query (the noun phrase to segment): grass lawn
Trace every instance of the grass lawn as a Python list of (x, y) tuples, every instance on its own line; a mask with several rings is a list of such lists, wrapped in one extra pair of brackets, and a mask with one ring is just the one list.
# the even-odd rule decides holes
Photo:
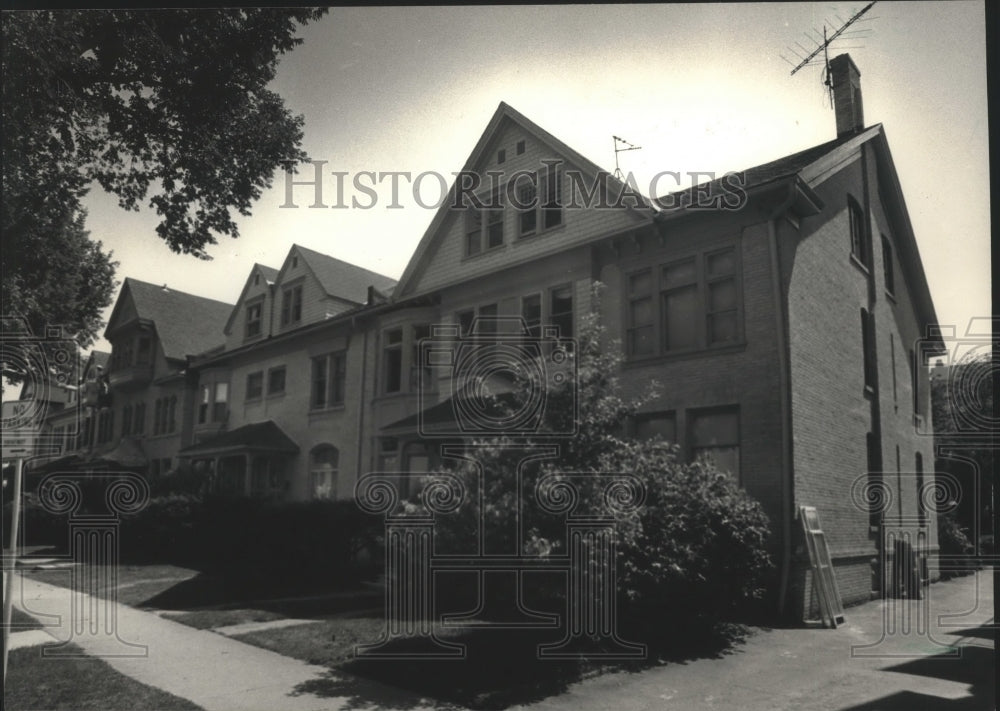
[(12, 608), (11, 629), (13, 633), (35, 629), (42, 629), (44, 626), (33, 617), (21, 611), (15, 607)]
[[(345, 611), (377, 606), (381, 600), (380, 593), (373, 590), (339, 589), (332, 583), (294, 581), (264, 576), (254, 579), (239, 579), (222, 575), (213, 575), (176, 565), (157, 564), (153, 565), (119, 565), (117, 573), (117, 588), (108, 585), (109, 577), (103, 568), (97, 567), (93, 574), (98, 583), (97, 595), (108, 598), (114, 590), (118, 602), (136, 607), (171, 610), (196, 610), (207, 607), (257, 609), (276, 613), (275, 620), (284, 617), (314, 618)], [(71, 568), (46, 570), (24, 570), (26, 576), (51, 584), (66, 587), (72, 586)], [(293, 601), (283, 597), (299, 597)]]
[(314, 664), (336, 667), (353, 660), (355, 645), (371, 642), (378, 638), (383, 628), (382, 616), (341, 618), (238, 635), (233, 638)]
[(252, 622), (262, 622), (285, 619), (284, 615), (273, 611), (254, 609), (224, 609), (220, 610), (201, 610), (169, 615), (168, 619), (199, 629), (211, 629)]
[(64, 709), (74, 711), (115, 711), (119, 709), (155, 709), (165, 711), (197, 709), (202, 708), (189, 701), (141, 683), (115, 671), (103, 660), (85, 656), (66, 658), (42, 658), (39, 646), (11, 651), (8, 665), (8, 673), (4, 683), (4, 708), (8, 711), (44, 709)]

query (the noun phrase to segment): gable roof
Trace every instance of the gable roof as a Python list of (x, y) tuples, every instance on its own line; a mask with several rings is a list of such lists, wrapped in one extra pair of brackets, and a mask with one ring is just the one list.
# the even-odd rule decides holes
[(185, 456), (232, 451), (253, 451), (287, 453), (298, 453), (299, 447), (272, 419), (261, 422), (248, 424), (220, 434), (203, 442), (183, 448), (179, 453)]
[(255, 262), (254, 266), (268, 282), (273, 283), (277, 278), (279, 271), (277, 268), (272, 267)]
[(153, 321), (165, 356), (169, 359), (182, 360), (187, 356), (203, 352), (223, 341), (223, 329), (234, 305), (141, 281), (127, 276), (105, 331), (105, 337), (109, 337), (120, 325), (115, 323), (117, 314), (127, 297), (132, 298), (139, 319)]
[[(747, 190), (784, 178), (796, 175), (805, 168), (840, 147), (857, 139), (858, 135), (848, 135), (803, 150), (775, 160), (739, 171), (743, 178), (743, 188)], [(693, 203), (699, 194), (715, 196), (728, 190), (723, 184), (724, 176), (655, 198), (654, 205), (658, 208), (668, 212), (677, 210)]]
[[(541, 143), (565, 158), (589, 178), (595, 180), (600, 176), (605, 179), (608, 193), (612, 195), (620, 194), (626, 186), (609, 171), (605, 170), (517, 111), (502, 100), (462, 169), (463, 173), (473, 172), (482, 159), (488, 147), (505, 122), (512, 122)], [(449, 189), (447, 197), (442, 203), (420, 241), (400, 279), (394, 295), (405, 295), (410, 282), (414, 279), (451, 212), (450, 206), (454, 204), (458, 181), (457, 177)], [(652, 206), (644, 199), (643, 204), (638, 210), (648, 209), (653, 214)]]
[(251, 269), (238, 298), (232, 309), (223, 329), (223, 334), (229, 334), (231, 330), (233, 322), (239, 313), (243, 302), (251, 283), (251, 279), (255, 273), (259, 273), (269, 285), (275, 283), (279, 270), (256, 262)]
[(344, 261), (298, 245), (293, 245), (292, 249), (297, 251), (324, 291), (329, 296), (360, 304), (367, 303), (368, 287), (372, 286), (381, 291), (391, 290), (396, 284), (396, 280), (386, 276)]

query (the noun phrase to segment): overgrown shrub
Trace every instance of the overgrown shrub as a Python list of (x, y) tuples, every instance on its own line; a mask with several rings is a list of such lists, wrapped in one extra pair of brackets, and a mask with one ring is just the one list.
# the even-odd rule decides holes
[[(603, 329), (594, 315), (584, 322), (574, 353), (577, 370), (560, 385), (546, 389), (546, 422), (537, 435), (525, 438), (489, 437), (475, 443), (475, 462), (461, 462), (441, 472), (459, 478), (466, 493), (464, 504), (453, 513), (437, 515), (438, 551), (467, 554), (483, 542), (489, 550), (541, 556), (565, 553), (567, 516), (608, 515), (604, 488), (613, 474), (628, 474), (635, 477), (646, 498), (640, 507), (616, 515), (617, 548), (619, 555), (618, 599), (624, 611), (643, 621), (642, 631), (653, 636), (677, 620), (724, 617), (760, 595), (771, 565), (765, 546), (770, 527), (763, 510), (728, 473), (719, 472), (709, 461), (679, 462), (676, 449), (656, 441), (636, 441), (621, 434), (643, 400), (626, 401), (620, 394), (615, 376), (619, 365), (618, 348), (603, 348)], [(573, 490), (578, 502), (561, 515), (540, 505), (535, 486), (544, 478)], [(546, 384), (522, 382), (517, 392), (528, 397)], [(556, 456), (536, 458), (543, 446), (556, 447)], [(570, 437), (547, 437), (545, 433), (573, 431)], [(480, 517), (485, 527), (485, 542), (478, 540)], [(507, 394), (496, 401), (496, 408), (513, 401)], [(412, 500), (407, 507), (418, 511), (423, 505)], [(557, 587), (539, 596), (559, 595)], [(644, 398), (656, 396), (652, 389)]]
[[(54, 514), (43, 507), (37, 495), (30, 492), (23, 494), (19, 520), (20, 536), (19, 543), (24, 546), (51, 546), (62, 552), (68, 551), (68, 529), (67, 516)], [(4, 549), (9, 548), (10, 529), (13, 513), (13, 501), (5, 501), (3, 508), (2, 540)]]
[(152, 498), (141, 511), (121, 518), (121, 549), (123, 562), (163, 562), (195, 566), (232, 579), (250, 583), (278, 579), (288, 583), (319, 581), (348, 584), (374, 574), (373, 561), (362, 554), (371, 549), (381, 530), (381, 521), (364, 513), (351, 501), (276, 502), (261, 499), (211, 497), (204, 499), (191, 495), (176, 494)]

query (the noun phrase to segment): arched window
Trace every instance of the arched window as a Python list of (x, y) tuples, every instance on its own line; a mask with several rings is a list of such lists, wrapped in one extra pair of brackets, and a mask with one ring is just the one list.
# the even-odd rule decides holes
[(337, 482), (337, 477), (339, 466), (339, 451), (331, 445), (320, 445), (312, 450), (310, 457), (310, 490), (313, 498), (322, 499), (336, 498)]

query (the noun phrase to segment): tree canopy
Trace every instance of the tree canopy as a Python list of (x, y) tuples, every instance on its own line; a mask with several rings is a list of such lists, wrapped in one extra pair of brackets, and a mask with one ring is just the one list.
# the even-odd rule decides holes
[(84, 216), (80, 201), (94, 182), (117, 197), (122, 208), (135, 211), (146, 199), (161, 219), (155, 231), (174, 251), (207, 258), (206, 249), (220, 234), (239, 237), (233, 211), (246, 217), (282, 162), (302, 160), (303, 116), (292, 116), (279, 95), (267, 88), (276, 71), (279, 57), (300, 43), (296, 27), (323, 16), (325, 9), (246, 8), (227, 10), (64, 10), (4, 12), (3, 17), (3, 310), (23, 314), (37, 334), (52, 323), (67, 327), (85, 347), (95, 335), (101, 309), (111, 302), (114, 264), (97, 244), (81, 238)]

